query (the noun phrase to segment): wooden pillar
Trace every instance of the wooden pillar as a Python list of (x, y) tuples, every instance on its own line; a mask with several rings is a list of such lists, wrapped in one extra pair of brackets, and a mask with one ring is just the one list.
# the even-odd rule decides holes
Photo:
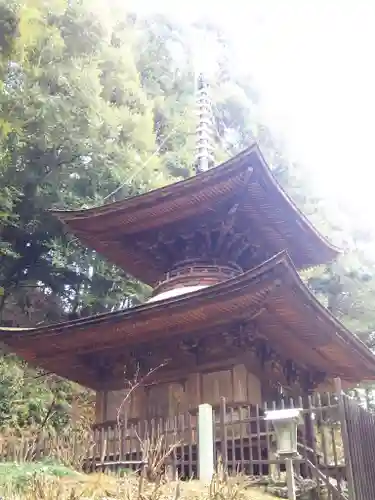
[(107, 399), (108, 394), (107, 391), (99, 391), (96, 393), (95, 408), (95, 423), (98, 424), (102, 424), (107, 418)]
[[(314, 423), (311, 417), (311, 412), (306, 412), (304, 415), (304, 419), (305, 445), (311, 450), (316, 450), (315, 441), (315, 436)], [(301, 385), (303, 406), (304, 409), (309, 409), (311, 406), (311, 397), (314, 391), (314, 386), (309, 378), (305, 383)], [(314, 466), (317, 466), (317, 457), (313, 451), (305, 450), (305, 456), (311, 461)], [(320, 497), (318, 491), (311, 490), (310, 495), (310, 500), (319, 500)], [(308, 466), (304, 466), (303, 475), (307, 477), (311, 476)]]
[[(311, 417), (311, 413), (306, 413), (304, 416), (305, 438), (307, 447), (313, 450), (315, 449), (314, 442), (315, 438), (314, 425), (313, 421)], [(306, 409), (310, 407), (310, 398), (312, 394), (312, 390), (308, 390), (303, 395), (303, 405)], [(315, 466), (317, 461), (313, 453), (311, 455), (311, 461)]]

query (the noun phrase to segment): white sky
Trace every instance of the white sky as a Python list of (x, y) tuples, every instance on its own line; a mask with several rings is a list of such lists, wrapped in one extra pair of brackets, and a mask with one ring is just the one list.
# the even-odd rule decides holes
[(172, 0), (136, 0), (135, 7), (139, 10), (164, 12), (176, 16), (181, 20), (191, 20), (203, 16), (224, 26), (236, 48), (238, 63), (251, 72), (261, 99), (260, 103), (265, 123), (285, 141), (291, 158), (305, 165), (314, 175), (318, 191), (334, 200), (343, 200), (359, 213), (360, 218), (375, 233), (372, 211), (375, 207), (375, 153), (375, 126), (375, 0), (191, 0), (183, 3)]

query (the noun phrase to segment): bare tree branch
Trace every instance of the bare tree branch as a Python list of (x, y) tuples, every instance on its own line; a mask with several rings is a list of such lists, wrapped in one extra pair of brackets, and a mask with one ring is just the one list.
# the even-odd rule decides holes
[(152, 368), (148, 371), (146, 375), (139, 379), (139, 372), (140, 368), (138, 364), (134, 377), (132, 381), (126, 379), (126, 383), (129, 385), (129, 390), (117, 410), (117, 426), (120, 427), (120, 415), (122, 410), (134, 391), (139, 387), (154, 373), (158, 370), (167, 365), (168, 361), (166, 360), (160, 364), (156, 367)]

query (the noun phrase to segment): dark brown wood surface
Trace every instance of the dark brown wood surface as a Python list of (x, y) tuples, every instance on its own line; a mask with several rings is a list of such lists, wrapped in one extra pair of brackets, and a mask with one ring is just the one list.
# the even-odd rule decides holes
[[(296, 361), (309, 372), (321, 374), (323, 378), (340, 376), (343, 380), (355, 382), (365, 379), (375, 379), (375, 358), (371, 351), (326, 310), (311, 293), (300, 279), (285, 251), (255, 269), (213, 286), (182, 296), (146, 304), (123, 311), (95, 316), (32, 330), (2, 330), (1, 340), (19, 355), (28, 361), (60, 375), (97, 389), (123, 381), (123, 367), (132, 358), (136, 363), (140, 353), (148, 357), (147, 347), (156, 351), (171, 342), (171, 349), (164, 352), (164, 356), (179, 359), (174, 349), (172, 339), (180, 339), (186, 343), (207, 338), (213, 349), (221, 344), (225, 346), (227, 356), (235, 343), (242, 354), (256, 350), (263, 366), (268, 360), (272, 363), (272, 352), (280, 355), (292, 377)], [(206, 335), (211, 332), (217, 332), (218, 338)], [(155, 361), (160, 360), (163, 354), (155, 357)], [(119, 372), (115, 374), (116, 362)], [(192, 344), (189, 349), (195, 350)]]
[[(310, 223), (291, 201), (273, 177), (258, 147), (254, 144), (243, 152), (225, 163), (187, 180), (128, 199), (89, 210), (53, 212), (85, 245), (94, 249), (143, 282), (153, 285), (161, 279), (164, 273), (171, 269), (176, 261), (194, 257), (201, 257), (203, 251), (206, 257), (235, 260), (245, 271), (279, 252), (287, 249), (297, 269), (324, 263), (334, 258), (338, 252)], [(205, 249), (204, 242), (213, 239), (217, 242)]]

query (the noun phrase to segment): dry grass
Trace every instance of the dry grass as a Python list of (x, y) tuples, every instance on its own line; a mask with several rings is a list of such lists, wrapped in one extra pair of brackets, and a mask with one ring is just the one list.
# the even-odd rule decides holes
[(71, 468), (79, 470), (82, 466), (84, 459), (91, 454), (91, 450), (95, 447), (91, 430), (83, 428), (75, 428), (64, 434), (58, 435), (49, 435), (41, 433), (30, 433), (26, 436), (21, 437), (9, 434), (5, 434), (0, 435), (0, 455), (2, 459), (10, 462), (25, 463), (33, 461), (39, 461), (43, 459), (50, 459)]
[(239, 476), (222, 480), (216, 476), (210, 485), (205, 485), (198, 481), (181, 482), (177, 481), (151, 482), (134, 475), (130, 475), (123, 478), (118, 478), (102, 474), (93, 474), (76, 477), (55, 478), (42, 475), (36, 475), (32, 476), (22, 491), (14, 492), (12, 484), (5, 485), (1, 493), (6, 500), (105, 500), (113, 499), (122, 500), (270, 500), (276, 498), (264, 492), (262, 488), (253, 483), (249, 479)]

